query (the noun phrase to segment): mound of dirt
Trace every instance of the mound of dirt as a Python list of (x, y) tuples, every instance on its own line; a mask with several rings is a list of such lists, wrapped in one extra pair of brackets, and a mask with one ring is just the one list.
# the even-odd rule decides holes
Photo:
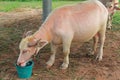
[[(15, 24), (19, 26), (19, 24), (20, 24), (25, 21), (26, 23), (26, 24), (30, 24), (28, 23), (27, 22), (31, 21), (32, 22), (33, 21), (34, 23), (34, 18), (37, 23), (39, 21), (39, 24), (41, 24), (41, 19), (40, 21), (41, 17), (41, 10), (39, 9), (34, 9), (22, 8), (20, 9), (16, 9), (15, 11), (11, 12), (6, 12), (8, 13), (4, 12), (0, 12), (0, 27), (18, 27), (13, 25), (15, 25)], [(33, 26), (35, 25), (30, 25)], [(38, 18), (39, 20), (37, 20)], [(24, 23), (23, 25), (25, 25)]]

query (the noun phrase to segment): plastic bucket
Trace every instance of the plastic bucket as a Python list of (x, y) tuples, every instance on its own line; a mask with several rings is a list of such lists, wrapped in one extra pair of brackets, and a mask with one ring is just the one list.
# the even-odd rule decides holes
[(17, 66), (19, 65), (15, 64), (18, 75), (19, 78), (26, 79), (31, 77), (32, 73), (32, 71), (34, 63), (33, 61), (29, 61), (26, 65), (25, 67)]

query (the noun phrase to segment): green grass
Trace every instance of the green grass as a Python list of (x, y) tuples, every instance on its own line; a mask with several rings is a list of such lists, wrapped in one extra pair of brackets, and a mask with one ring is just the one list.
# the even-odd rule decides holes
[[(37, 1), (25, 2), (11, 1), (0, 1), (0, 12), (9, 12), (14, 10), (18, 8), (42, 8), (42, 1)], [(80, 2), (78, 1), (53, 1), (52, 5), (54, 6), (52, 6), (53, 8), (53, 9), (60, 6), (68, 4), (74, 4)]]
[(113, 17), (113, 24), (120, 25), (120, 11), (117, 11)]
[(25, 2), (11, 1), (4, 1), (0, 2), (0, 12), (9, 12), (14, 10), (18, 8), (27, 8), (25, 7), (32, 8), (41, 8), (42, 3), (40, 2), (42, 1), (36, 2)]

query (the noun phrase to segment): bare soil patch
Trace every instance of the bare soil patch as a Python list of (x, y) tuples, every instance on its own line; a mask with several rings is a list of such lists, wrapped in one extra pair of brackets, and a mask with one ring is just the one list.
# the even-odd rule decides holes
[[(82, 44), (73, 44), (71, 48), (70, 59), (70, 64), (68, 69), (64, 72), (61, 70), (59, 68), (62, 63), (63, 57), (62, 50), (60, 47), (56, 56), (56, 60), (54, 65), (49, 70), (45, 68), (45, 64), (48, 59), (49, 59), (50, 53), (50, 49), (49, 45), (42, 49), (36, 58), (34, 58), (35, 66), (34, 64), (33, 74), (31, 78), (28, 80), (120, 80), (120, 35), (120, 31), (119, 29), (117, 30), (120, 26), (120, 25), (113, 25), (113, 27), (117, 29), (115, 30), (111, 30), (107, 31), (106, 36), (107, 34), (104, 49), (104, 53), (103, 60), (99, 62), (95, 60), (95, 56), (89, 56), (85, 54), (88, 54), (90, 52), (92, 45), (92, 41)], [(22, 35), (24, 31), (32, 30), (34, 31), (38, 29), (39, 26), (40, 28), (41, 22), (41, 11), (37, 9), (20, 9), (13, 12), (7, 13), (1, 13), (0, 11), (0, 45), (1, 43), (0, 50), (0, 80), (20, 80), (17, 75), (14, 64), (19, 54), (18, 45)]]

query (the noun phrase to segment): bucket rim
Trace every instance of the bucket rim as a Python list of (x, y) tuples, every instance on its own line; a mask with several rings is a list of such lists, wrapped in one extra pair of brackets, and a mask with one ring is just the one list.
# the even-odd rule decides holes
[(34, 63), (33, 61), (29, 61), (27, 62), (31, 62), (31, 65), (25, 66), (20, 66), (15, 63), (14, 65), (19, 68), (26, 68), (31, 67), (35, 64)]

